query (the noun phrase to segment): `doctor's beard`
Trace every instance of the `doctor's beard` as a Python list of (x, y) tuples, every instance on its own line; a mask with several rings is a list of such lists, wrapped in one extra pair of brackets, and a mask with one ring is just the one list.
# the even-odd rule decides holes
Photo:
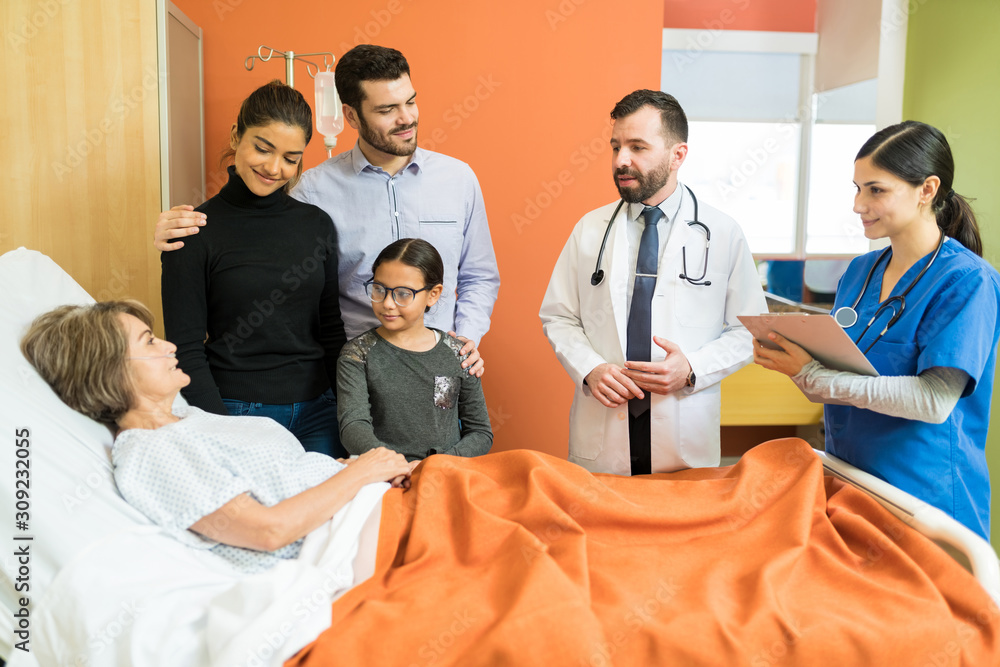
[[(636, 170), (622, 167), (614, 171), (615, 184), (621, 198), (628, 203), (638, 203), (649, 199), (665, 186), (671, 174), (669, 163), (664, 162), (646, 174)], [(618, 177), (623, 175), (636, 178), (637, 186), (622, 188), (618, 183)]]

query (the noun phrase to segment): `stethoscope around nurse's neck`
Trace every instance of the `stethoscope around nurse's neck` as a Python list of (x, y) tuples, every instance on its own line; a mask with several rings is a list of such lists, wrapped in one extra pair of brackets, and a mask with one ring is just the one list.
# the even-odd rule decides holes
[[(887, 308), (891, 308), (893, 313), (883, 329), (868, 346), (864, 351), (865, 355), (870, 350), (902, 315), (905, 308), (905, 298), (928, 270), (937, 258), (945, 239), (945, 235), (942, 231), (936, 247), (930, 259), (902, 294), (890, 297), (879, 304), (871, 319), (855, 340), (855, 344), (859, 343), (882, 312)], [(867, 289), (876, 269), (891, 253), (891, 245), (881, 253), (869, 271), (862, 288), (853, 305), (841, 307), (833, 314), (836, 321), (844, 330), (853, 326), (858, 322), (857, 308)], [(899, 308), (895, 308), (898, 302)]]
[[(686, 248), (682, 248), (682, 272), (679, 277), (693, 285), (710, 286), (712, 281), (704, 280), (707, 272), (711, 234), (708, 226), (698, 220), (698, 201), (690, 187), (683, 185), (691, 197), (694, 209), (694, 219), (688, 222), (688, 226), (700, 226), (705, 233), (706, 237), (702, 276), (693, 279), (687, 272), (686, 257)], [(618, 214), (625, 202), (622, 198), (617, 205), (607, 225), (597, 259), (594, 272), (591, 277), (591, 284), (596, 287), (604, 281), (605, 273), (601, 267), (606, 245), (611, 229)]]

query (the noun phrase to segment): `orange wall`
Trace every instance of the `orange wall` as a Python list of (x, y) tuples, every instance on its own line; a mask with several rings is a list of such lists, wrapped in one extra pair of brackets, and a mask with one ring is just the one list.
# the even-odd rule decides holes
[[(609, 172), (609, 113), (615, 102), (634, 88), (659, 88), (662, 14), (660, 0), (631, 2), (626, 13), (617, 4), (579, 0), (520, 0), (504, 3), (459, 2), (455, 0), (362, 0), (350, 3), (307, 0), (281, 6), (259, 0), (173, 0), (204, 32), (206, 152), (209, 172), (209, 195), (217, 192), (222, 181), (217, 164), (241, 100), (255, 87), (275, 77), (284, 80), (284, 62), (257, 63), (251, 73), (242, 64), (261, 45), (299, 52), (333, 51), (338, 56), (360, 40), (399, 48), (408, 58), (420, 106), (420, 145), (467, 161), (478, 175), (483, 190), (502, 281), (491, 329), (480, 346), (488, 368), (483, 380), (495, 432), (495, 450), (534, 448), (565, 457), (567, 449), (568, 415), (572, 386), (542, 334), (537, 312), (554, 263), (572, 227), (585, 212), (617, 198)], [(306, 153), (306, 167), (325, 159), (321, 138), (314, 138)], [(296, 87), (312, 102), (312, 80), (296, 65)], [(351, 148), (357, 136), (348, 128), (340, 136), (337, 151)]]
[(664, 27), (677, 29), (738, 30), (801, 32), (815, 32), (817, 0), (767, 0), (763, 2), (752, 0), (664, 0)]

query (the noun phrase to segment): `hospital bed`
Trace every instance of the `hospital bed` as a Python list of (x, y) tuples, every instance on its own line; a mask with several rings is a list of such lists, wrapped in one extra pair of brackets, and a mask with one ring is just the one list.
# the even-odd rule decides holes
[[(22, 358), (17, 344), (28, 323), (37, 315), (61, 304), (92, 302), (84, 290), (46, 256), (22, 248), (0, 256), (0, 411), (6, 442), (0, 450), (0, 517), (3, 555), (0, 576), (0, 654), (11, 667), (54, 664), (113, 665), (117, 664), (186, 665), (217, 664), (278, 665), (325, 633), (341, 596), (355, 606), (348, 583), (309, 562), (290, 562), (261, 575), (239, 576), (210, 552), (189, 549), (169, 537), (120, 498), (113, 481), (109, 457), (112, 438), (108, 430), (64, 406)], [(932, 539), (973, 575), (994, 603), (1000, 601), (1000, 564), (990, 545), (940, 511), (831, 456), (816, 451), (827, 473), (862, 489), (906, 525)], [(30, 453), (30, 508), (23, 528), (14, 522), (16, 449), (9, 443), (17, 431)], [(453, 622), (451, 631), (432, 636), (415, 654), (415, 664), (448, 664), (439, 647), (459, 640), (464, 629)], [(22, 598), (30, 599), (29, 652), (16, 650), (23, 617)], [(337, 530), (358, 520), (347, 508), (328, 530), (327, 545), (336, 542)], [(610, 638), (602, 647), (589, 664), (613, 664), (616, 645)], [(13, 554), (25, 546), (30, 554), (26, 564)], [(349, 544), (339, 558), (351, 558)]]

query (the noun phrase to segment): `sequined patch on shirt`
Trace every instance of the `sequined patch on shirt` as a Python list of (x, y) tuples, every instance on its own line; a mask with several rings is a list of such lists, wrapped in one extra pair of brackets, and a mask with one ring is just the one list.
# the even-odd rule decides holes
[(444, 409), (452, 409), (457, 405), (460, 389), (460, 378), (456, 377), (442, 376), (435, 376), (434, 381), (434, 403), (436, 407)]
[(379, 341), (379, 337), (371, 329), (346, 343), (341, 352), (341, 356), (345, 356), (354, 361), (364, 364), (366, 364), (368, 355), (370, 351)]

